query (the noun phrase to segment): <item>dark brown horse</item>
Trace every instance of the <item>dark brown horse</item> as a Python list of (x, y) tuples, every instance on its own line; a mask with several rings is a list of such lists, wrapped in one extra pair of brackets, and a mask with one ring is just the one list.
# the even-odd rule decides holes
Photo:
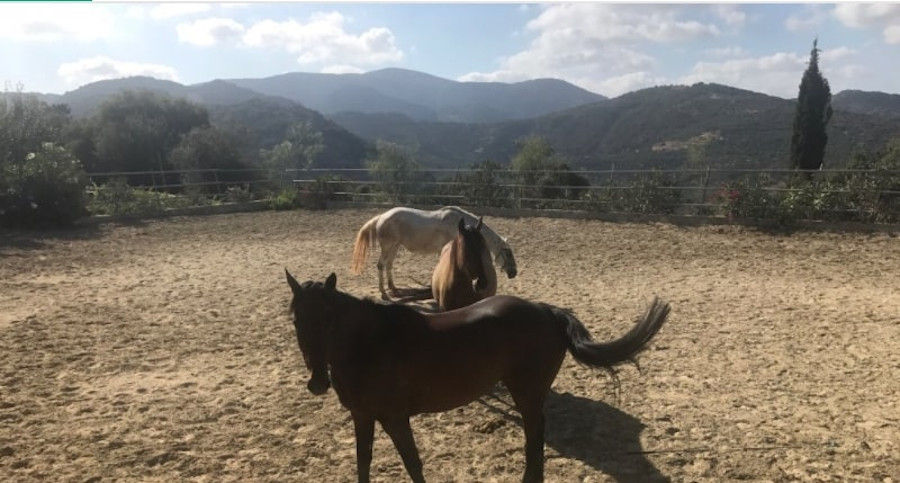
[[(466, 226), (464, 220), (460, 218), (457, 236), (443, 247), (439, 261), (433, 273), (431, 291), (439, 310), (444, 311), (465, 307), (485, 298), (496, 294), (497, 278), (485, 240), (480, 231), (482, 226), (482, 219), (480, 216), (475, 227)], [(473, 280), (477, 281), (473, 287)]]
[(407, 306), (359, 299), (336, 290), (336, 276), (332, 273), (324, 283), (309, 281), (300, 284), (287, 272), (287, 280), (293, 292), (292, 307), (297, 338), (306, 366), (312, 372), (307, 387), (315, 395), (324, 394), (332, 383), (343, 406), (350, 410), (355, 426), (359, 482), (368, 482), (375, 421), (379, 422), (394, 443), (413, 482), (424, 482), (422, 467), (408, 419), (414, 414), (440, 412), (467, 404), (490, 391), (501, 380), (506, 386), (522, 416), (526, 439), (526, 467), (523, 482), (543, 481), (544, 402), (567, 350), (582, 364), (605, 369), (633, 358), (659, 330), (669, 313), (669, 305), (655, 298), (644, 317), (626, 335), (607, 343), (595, 343), (586, 328), (571, 312), (546, 304), (534, 303), (510, 296), (492, 296), (460, 310), (426, 315)]

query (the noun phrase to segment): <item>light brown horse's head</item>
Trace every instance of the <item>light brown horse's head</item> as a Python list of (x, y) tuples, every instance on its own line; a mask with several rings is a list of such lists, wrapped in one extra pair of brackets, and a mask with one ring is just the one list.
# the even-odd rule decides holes
[[(456, 246), (454, 263), (456, 270), (465, 274), (469, 280), (478, 280), (479, 284), (483, 284), (487, 278), (484, 260), (487, 249), (486, 243), (481, 231), (483, 224), (480, 216), (475, 226), (466, 226), (465, 221), (460, 219), (457, 236), (455, 242)], [(490, 264), (490, 258), (488, 254), (487, 259)]]

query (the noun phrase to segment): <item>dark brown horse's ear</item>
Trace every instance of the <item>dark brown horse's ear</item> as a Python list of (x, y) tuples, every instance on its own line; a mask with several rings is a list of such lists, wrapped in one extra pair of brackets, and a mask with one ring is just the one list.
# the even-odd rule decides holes
[(292, 290), (292, 292), (297, 293), (301, 289), (299, 284), (294, 277), (290, 274), (286, 268), (285, 267), (285, 272), (287, 279), (288, 283)]
[(483, 224), (483, 216), (478, 217), (478, 221), (475, 228), (475, 231), (479, 231), (481, 228)]
[(326, 278), (325, 283), (325, 288), (332, 291), (336, 289), (336, 274), (333, 272)]

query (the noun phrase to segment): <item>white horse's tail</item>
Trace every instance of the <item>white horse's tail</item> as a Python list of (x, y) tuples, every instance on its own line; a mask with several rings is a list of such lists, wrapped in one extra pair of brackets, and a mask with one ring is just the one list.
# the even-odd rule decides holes
[(352, 271), (358, 275), (362, 273), (364, 269), (369, 247), (374, 246), (376, 238), (376, 225), (381, 215), (376, 215), (362, 226), (357, 235), (354, 247), (352, 259)]

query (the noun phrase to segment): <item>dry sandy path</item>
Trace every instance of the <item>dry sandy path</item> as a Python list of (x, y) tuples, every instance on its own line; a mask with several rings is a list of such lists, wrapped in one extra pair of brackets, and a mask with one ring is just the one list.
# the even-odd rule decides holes
[[(618, 336), (656, 293), (673, 302), (671, 319), (641, 359), (643, 374), (628, 366), (621, 371), (622, 395), (618, 401), (608, 376), (565, 360), (548, 406), (547, 481), (724, 480), (899, 480), (900, 459), (900, 240), (889, 235), (802, 233), (775, 235), (738, 227), (683, 228), (661, 224), (615, 224), (594, 221), (489, 218), (485, 221), (512, 241), (521, 273), (515, 280), (500, 279), (499, 292), (571, 307), (599, 339)], [(350, 481), (356, 479), (352, 425), (333, 393), (316, 398), (305, 391), (306, 376), (287, 312), (289, 293), (281, 267), (288, 266), (300, 279), (321, 278), (334, 269), (342, 289), (358, 295), (376, 295), (375, 273), (353, 278), (347, 269), (354, 231), (377, 210), (271, 212), (172, 219), (133, 225), (112, 225), (38, 238), (26, 234), (0, 235), (0, 481), (171, 480)], [(454, 411), (414, 418), (413, 425), (429, 481), (516, 481), (523, 470), (523, 434), (506, 395), (501, 392)], [(378, 481), (405, 481), (402, 465), (385, 434), (377, 429), (372, 476)], [(436, 258), (402, 253), (396, 265), (401, 285), (428, 278)]]

